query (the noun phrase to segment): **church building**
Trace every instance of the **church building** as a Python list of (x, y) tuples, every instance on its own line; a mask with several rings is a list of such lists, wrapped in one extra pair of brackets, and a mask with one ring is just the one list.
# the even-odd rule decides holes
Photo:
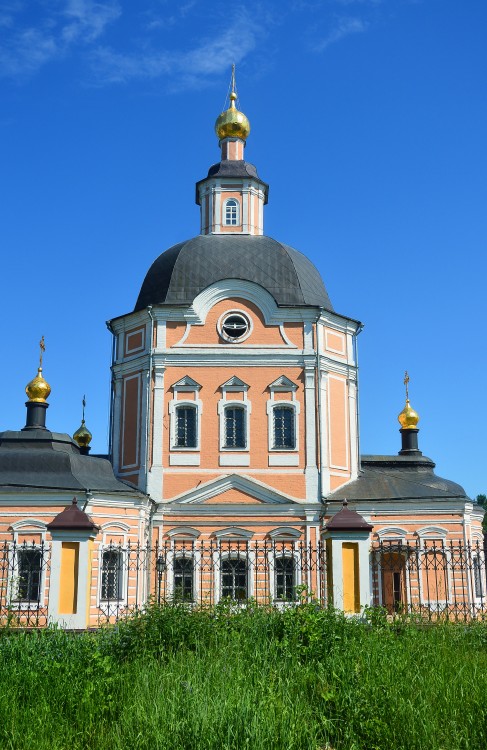
[(0, 620), (14, 613), (20, 624), (58, 622), (69, 627), (95, 626), (103, 618), (113, 619), (153, 597), (199, 603), (253, 598), (283, 606), (297, 599), (300, 591), (353, 613), (367, 605), (382, 604), (391, 611), (424, 606), (446, 612), (454, 599), (465, 614), (484, 604), (485, 584), (481, 509), (467, 497), (461, 486), (434, 474), (435, 465), (418, 447), (418, 417), (409, 400), (407, 376), (405, 405), (399, 415), (400, 439), (390, 455), (359, 455), (357, 339), (362, 323), (335, 312), (318, 270), (303, 253), (263, 233), (269, 188), (244, 154), (251, 124), (238, 108), (234, 84), (228, 107), (215, 122), (221, 158), (196, 185), (196, 202), (200, 209), (200, 234), (165, 250), (150, 266), (132, 310), (108, 323), (114, 341), (109, 457), (89, 456), (90, 434), (84, 422), (73, 438), (46, 429), (47, 400), (50, 390), (41, 370), (29, 385), (26, 424), (21, 430), (0, 433)]

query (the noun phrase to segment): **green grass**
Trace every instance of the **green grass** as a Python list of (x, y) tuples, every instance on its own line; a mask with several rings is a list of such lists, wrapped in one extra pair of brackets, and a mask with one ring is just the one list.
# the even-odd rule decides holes
[(132, 747), (141, 750), (241, 750), (318, 750), (329, 747), (338, 750), (474, 750), (487, 747), (487, 626), (483, 624), (456, 625), (448, 624), (424, 625), (404, 622), (389, 624), (379, 615), (372, 622), (358, 622), (310, 604), (280, 612), (254, 606), (236, 613), (225, 607), (192, 613), (181, 606), (153, 607), (147, 613), (97, 633), (76, 635), (53, 629), (29, 634), (0, 630), (0, 749), (5, 750), (124, 750)]

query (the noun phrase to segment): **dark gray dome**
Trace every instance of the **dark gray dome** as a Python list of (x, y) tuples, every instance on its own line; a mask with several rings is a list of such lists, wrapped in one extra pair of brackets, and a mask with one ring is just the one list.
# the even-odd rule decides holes
[(173, 246), (158, 257), (149, 270), (142, 285), (134, 311), (140, 310), (152, 305), (191, 305), (198, 294), (215, 282), (226, 279), (238, 279), (258, 284), (269, 292), (279, 306), (312, 306), (333, 310), (331, 303), (318, 270), (304, 255), (293, 248), (266, 236), (229, 235), (201, 235)]

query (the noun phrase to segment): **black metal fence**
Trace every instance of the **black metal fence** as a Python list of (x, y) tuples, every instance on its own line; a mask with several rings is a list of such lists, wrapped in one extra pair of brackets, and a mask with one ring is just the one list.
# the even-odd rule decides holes
[(312, 592), (314, 597), (323, 604), (326, 599), (326, 546), (320, 542), (315, 548), (302, 542), (283, 542), (267, 541), (259, 542), (211, 540), (205, 543), (188, 541), (166, 542), (152, 548), (107, 546), (100, 553), (100, 588), (99, 613), (101, 618), (117, 619), (132, 609), (137, 609), (149, 599), (158, 603), (173, 602), (184, 602), (192, 606), (211, 606), (223, 599), (231, 600), (237, 605), (253, 599), (260, 603), (270, 603), (281, 606), (297, 601), (303, 591)]
[(371, 561), (373, 605), (384, 606), (390, 614), (400, 613), (413, 614), (429, 618), (464, 619), (487, 616), (486, 548), (483, 541), (477, 541), (472, 544), (451, 541), (418, 539), (409, 543), (389, 541), (374, 544), (371, 551)]
[(50, 549), (46, 544), (6, 542), (0, 546), (0, 626), (9, 624), (25, 627), (45, 627), (48, 623), (48, 606), (50, 582)]
[[(341, 582), (332, 580), (329, 554), (325, 541), (311, 546), (300, 541), (177, 540), (150, 547), (112, 544), (94, 549), (90, 569), (90, 625), (114, 621), (144, 607), (149, 600), (161, 603), (178, 601), (193, 606), (211, 606), (224, 599), (243, 606), (249, 599), (279, 607), (290, 606), (303, 598), (312, 599), (322, 606), (332, 603)], [(385, 608), (390, 615), (410, 614), (430, 619), (469, 619), (487, 616), (486, 554), (482, 543), (468, 544), (419, 539), (412, 542), (373, 542), (370, 551), (371, 604)], [(0, 545), (0, 625), (10, 624), (22, 627), (47, 626), (51, 572), (49, 544), (21, 544), (6, 542)]]

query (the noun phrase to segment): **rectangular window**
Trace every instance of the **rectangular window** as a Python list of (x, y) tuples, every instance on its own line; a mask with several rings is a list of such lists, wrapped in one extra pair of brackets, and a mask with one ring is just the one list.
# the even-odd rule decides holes
[(193, 448), (197, 447), (197, 412), (196, 407), (185, 407), (181, 406), (176, 409), (176, 436), (175, 447)]
[(246, 430), (245, 409), (241, 407), (225, 407), (225, 448), (246, 448)]
[(277, 600), (286, 601), (292, 601), (296, 598), (295, 589), (295, 562), (293, 558), (289, 556), (283, 556), (275, 558), (275, 596)]
[(475, 556), (473, 559), (473, 568), (474, 582), (475, 598), (482, 598), (483, 596), (482, 580), (481, 573), (481, 566), (479, 557)]
[(26, 548), (17, 550), (18, 578), (16, 600), (22, 602), (40, 602), (42, 569), (42, 554), (39, 549), (31, 548)]
[(123, 551), (118, 549), (110, 549), (104, 551), (102, 557), (101, 586), (101, 600), (106, 601), (119, 601), (123, 599)]
[(273, 449), (286, 449), (290, 450), (295, 448), (296, 444), (295, 439), (295, 415), (293, 407), (275, 407), (273, 410)]
[(230, 558), (222, 561), (221, 570), (221, 592), (223, 598), (228, 598), (239, 601), (247, 599), (248, 595), (247, 590), (248, 584), (247, 565), (245, 559), (237, 558)]
[(174, 561), (174, 598), (179, 601), (186, 601), (191, 602), (194, 598), (193, 584), (194, 576), (194, 568), (193, 559), (191, 558), (178, 557)]

